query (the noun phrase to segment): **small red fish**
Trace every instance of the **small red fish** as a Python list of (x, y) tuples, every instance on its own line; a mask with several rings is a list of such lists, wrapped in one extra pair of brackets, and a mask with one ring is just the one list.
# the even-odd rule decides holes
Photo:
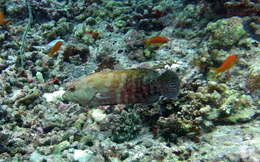
[(144, 40), (144, 44), (145, 46), (154, 45), (160, 45), (164, 43), (166, 43), (170, 40), (168, 38), (160, 36), (155, 36), (147, 40)]
[(215, 75), (219, 74), (219, 73), (227, 70), (231, 68), (236, 62), (238, 58), (236, 57), (238, 56), (228, 56), (221, 65), (221, 66), (217, 68), (211, 67), (210, 68), (210, 69), (215, 71), (214, 74)]
[(5, 19), (4, 16), (4, 12), (0, 10), (0, 25), (5, 25), (9, 23), (10, 21)]
[(49, 55), (50, 57), (54, 56), (54, 55), (60, 48), (63, 42), (64, 41), (59, 40), (55, 42), (54, 43), (54, 44), (50, 49), (48, 53), (48, 57)]
[(158, 18), (162, 17), (165, 13), (164, 11), (156, 10), (152, 12), (153, 17), (158, 19)]
[(56, 84), (60, 82), (60, 79), (57, 77), (53, 78), (49, 81), (52, 82), (54, 84)]
[(96, 38), (100, 37), (100, 34), (97, 32), (86, 32), (85, 34), (89, 35), (94, 38)]

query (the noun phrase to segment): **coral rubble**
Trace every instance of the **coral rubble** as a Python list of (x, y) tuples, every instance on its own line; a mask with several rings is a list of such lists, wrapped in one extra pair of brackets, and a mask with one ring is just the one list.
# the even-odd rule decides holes
[[(24, 1), (18, 0), (0, 0), (1, 21), (0, 32), (0, 162), (5, 161), (255, 161), (259, 160), (260, 69), (259, 65), (260, 55), (260, 39), (259, 0), (241, 0), (237, 1), (225, 0), (174, 0), (52, 0)], [(132, 68), (137, 69), (143, 68), (156, 70), (160, 74), (167, 70), (174, 71), (181, 80), (180, 93), (176, 98), (159, 97), (157, 102), (150, 104), (126, 104), (94, 106), (88, 105), (83, 106), (69, 102), (63, 101), (61, 96), (65, 90), (73, 90), (73, 86), (66, 88), (67, 84), (84, 75), (99, 72)], [(215, 76), (209, 71), (213, 67), (219, 67), (228, 56), (235, 56), (237, 60), (233, 66)], [(48, 56), (48, 43), (53, 40), (63, 40), (62, 45), (52, 57)], [(152, 38), (167, 38), (164, 42), (153, 46), (146, 41)], [(24, 2), (31, 5), (33, 21), (28, 25), (28, 5)], [(144, 89), (139, 95), (148, 94)], [(24, 39), (22, 33), (27, 30), (26, 34)], [(19, 64), (22, 56), (23, 66)], [(104, 97), (96, 93), (96, 97)], [(104, 84), (108, 84), (104, 78)]]

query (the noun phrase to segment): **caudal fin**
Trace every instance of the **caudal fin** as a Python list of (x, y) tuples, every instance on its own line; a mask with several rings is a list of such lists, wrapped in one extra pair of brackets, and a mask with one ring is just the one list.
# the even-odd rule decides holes
[(219, 73), (220, 72), (216, 69), (218, 68), (213, 67), (209, 67), (210, 72), (211, 71), (215, 71), (213, 73), (213, 75), (215, 78)]

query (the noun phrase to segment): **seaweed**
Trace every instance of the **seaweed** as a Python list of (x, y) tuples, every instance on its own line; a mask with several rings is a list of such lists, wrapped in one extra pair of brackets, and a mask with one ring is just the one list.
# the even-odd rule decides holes
[(27, 34), (31, 27), (32, 21), (33, 21), (32, 10), (31, 5), (29, 0), (25, 0), (26, 5), (28, 9), (29, 17), (28, 22), (22, 37), (22, 42), (20, 48), (18, 60), (18, 65), (22, 67), (24, 66), (24, 57), (23, 59), (24, 51), (25, 43)]

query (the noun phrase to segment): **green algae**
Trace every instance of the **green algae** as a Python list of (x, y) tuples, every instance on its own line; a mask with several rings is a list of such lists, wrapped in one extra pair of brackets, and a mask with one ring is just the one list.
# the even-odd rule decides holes
[(17, 104), (27, 104), (39, 96), (40, 96), (41, 92), (41, 91), (36, 89), (36, 90), (31, 91), (27, 96), (23, 97), (17, 101)]
[(119, 27), (120, 28), (125, 27), (126, 26), (126, 22), (124, 20), (118, 19), (120, 20), (117, 20), (114, 22), (115, 26)]
[(256, 110), (252, 108), (248, 107), (247, 107), (243, 110), (241, 110), (234, 114), (224, 119), (224, 122), (230, 123), (232, 124), (244, 122), (247, 122), (253, 119), (256, 114)]
[(64, 141), (60, 143), (53, 146), (53, 151), (52, 152), (53, 154), (57, 154), (57, 155), (61, 154), (62, 151), (69, 146), (70, 146), (70, 142), (66, 141)]
[(81, 129), (86, 122), (87, 119), (86, 114), (82, 113), (78, 115), (78, 119), (73, 123), (73, 127), (80, 129)]

